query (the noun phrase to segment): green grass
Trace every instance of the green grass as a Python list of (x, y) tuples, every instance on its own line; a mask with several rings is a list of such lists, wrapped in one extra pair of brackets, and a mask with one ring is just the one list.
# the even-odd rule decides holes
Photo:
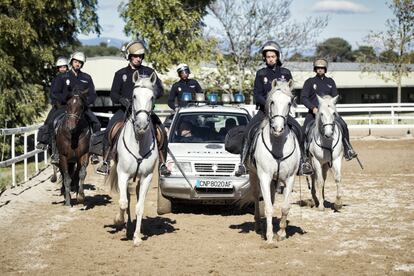
[[(0, 191), (11, 186), (12, 184), (12, 166), (4, 168), (0, 168)], [(24, 181), (24, 165), (23, 161), (16, 164), (16, 185)], [(35, 165), (34, 161), (32, 162), (28, 162), (28, 176), (29, 178), (35, 174)], [(43, 160), (39, 163), (39, 170), (41, 170), (45, 168), (46, 167)]]

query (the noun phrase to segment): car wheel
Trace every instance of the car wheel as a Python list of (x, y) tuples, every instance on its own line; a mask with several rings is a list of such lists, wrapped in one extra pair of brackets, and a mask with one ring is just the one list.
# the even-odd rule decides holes
[(168, 199), (163, 196), (161, 190), (159, 183), (158, 185), (158, 190), (157, 207), (157, 211), (158, 215), (160, 215), (167, 214), (172, 212), (172, 205), (171, 200)]

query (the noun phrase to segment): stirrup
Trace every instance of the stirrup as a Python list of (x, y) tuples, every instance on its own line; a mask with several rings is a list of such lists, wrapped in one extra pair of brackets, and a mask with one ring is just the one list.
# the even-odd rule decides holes
[(349, 149), (345, 155), (344, 153), (344, 156), (347, 162), (348, 161), (349, 161), (357, 157), (357, 153), (352, 149)]
[(51, 156), (51, 164), (56, 165), (58, 165), (60, 160), (59, 159), (59, 155), (57, 153), (53, 153)]
[(92, 154), (90, 158), (91, 159), (91, 163), (94, 164), (98, 164), (99, 162), (99, 158), (96, 154)]
[(99, 174), (104, 175), (108, 175), (109, 173), (109, 171), (110, 167), (108, 162), (104, 161), (101, 166), (100, 166), (96, 169), (96, 173)]
[(37, 146), (36, 144), (36, 149), (43, 150), (43, 151), (48, 149), (48, 145), (44, 143), (40, 142), (38, 142)]
[(239, 164), (238, 169), (235, 173), (235, 176), (238, 177), (242, 175), (246, 174), (246, 166), (245, 168), (244, 164)]
[(161, 175), (164, 176), (169, 176), (171, 175), (171, 171), (169, 170), (168, 169), (164, 163), (162, 163), (159, 168), (160, 172)]
[(300, 167), (298, 175), (303, 175), (308, 176), (313, 174), (314, 172), (312, 167), (309, 162), (305, 161), (303, 161), (300, 163)]

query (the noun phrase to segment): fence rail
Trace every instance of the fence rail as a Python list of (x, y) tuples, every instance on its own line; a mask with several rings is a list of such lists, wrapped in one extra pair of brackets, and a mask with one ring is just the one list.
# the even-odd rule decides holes
[[(414, 104), (410, 103), (392, 104), (387, 103), (383, 104), (337, 104), (338, 111), (348, 123), (349, 129), (378, 129), (382, 128), (399, 129), (414, 129)], [(28, 158), (35, 157), (35, 173), (39, 173), (39, 167), (38, 156), (43, 151), (35, 149), (28, 152), (27, 137), (33, 134), (35, 145), (37, 142), (37, 133), (41, 124), (35, 125), (16, 128), (10, 128), (0, 129), (0, 136), (11, 136), (11, 158), (0, 162), (0, 168), (11, 166), (12, 172), (12, 187), (16, 186), (16, 170), (15, 166), (17, 162), (24, 161), (24, 182), (29, 179), (27, 162)], [(23, 135), (23, 139), (24, 153), (16, 157), (16, 135)], [(298, 105), (294, 111), (299, 122), (303, 122), (307, 109), (302, 105)], [(164, 118), (171, 114), (172, 110), (154, 110), (159, 117)], [(110, 118), (114, 114), (96, 112), (97, 117), (105, 117)], [(44, 151), (44, 164), (48, 164), (47, 151)], [(254, 114), (255, 107), (251, 105), (246, 107)], [(384, 120), (390, 122), (385, 125)]]

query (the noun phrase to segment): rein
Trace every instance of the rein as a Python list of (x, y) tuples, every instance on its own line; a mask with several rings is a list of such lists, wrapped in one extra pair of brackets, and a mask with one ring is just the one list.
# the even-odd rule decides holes
[[(154, 133), (153, 128), (151, 128), (152, 140), (152, 146), (149, 151), (145, 153), (142, 157), (138, 157), (129, 149), (125, 140), (125, 130), (123, 133), (122, 139), (124, 146), (129, 153), (134, 157), (137, 163), (137, 168), (134, 175), (134, 176), (133, 180), (135, 183), (136, 179), (140, 165), (141, 164), (143, 159), (144, 159), (154, 150), (155, 146), (155, 137)], [(133, 121), (131, 118), (131, 122), (133, 123)], [(133, 129), (133, 124), (132, 127)], [(138, 112), (140, 112), (139, 110)]]
[[(285, 160), (292, 156), (296, 149), (296, 143), (292, 143), (294, 144), (294, 147), (291, 153), (285, 156), (283, 156), (279, 157), (275, 155), (272, 151), (267, 145), (264, 139), (263, 131), (264, 127), (263, 127), (261, 132), (262, 142), (267, 150), (273, 157), (277, 162), (278, 164), (277, 174), (276, 181), (278, 181), (280, 168), (280, 163)], [(285, 141), (284, 145), (286, 143)], [(290, 134), (290, 131), (289, 132)]]
[[(333, 146), (328, 148), (328, 147), (323, 146), (322, 144), (318, 144), (317, 140), (315, 136), (315, 132), (314, 130), (312, 139), (314, 140), (316, 145), (320, 147), (321, 149), (329, 151), (330, 155), (331, 162), (329, 162), (329, 166), (330, 168), (332, 167), (333, 155), (333, 151), (338, 144), (340, 139), (338, 134), (338, 138), (336, 142)], [(334, 127), (334, 132), (335, 130), (335, 125), (336, 127), (336, 128), (339, 132), (339, 128), (337, 124), (338, 123), (332, 123), (330, 124), (323, 124), (322, 127), (326, 126), (331, 125)], [(323, 134), (320, 130), (319, 132), (322, 136)]]

